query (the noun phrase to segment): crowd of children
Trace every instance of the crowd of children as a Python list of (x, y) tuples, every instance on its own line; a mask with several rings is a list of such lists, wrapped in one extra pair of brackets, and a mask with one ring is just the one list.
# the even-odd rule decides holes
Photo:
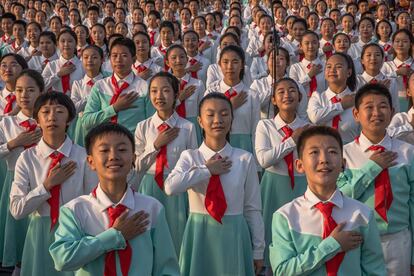
[(14, 275), (106, 275), (212, 275), (247, 276), (256, 275), (381, 275), (404, 276), (414, 275), (414, 2), (403, 0), (228, 0), (0, 0), (0, 265)]

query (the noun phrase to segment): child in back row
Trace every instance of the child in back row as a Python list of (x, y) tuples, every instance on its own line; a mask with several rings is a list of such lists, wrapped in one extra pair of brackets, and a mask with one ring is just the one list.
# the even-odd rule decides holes
[(56, 241), (50, 246), (50, 252), (54, 260), (56, 270), (75, 271), (76, 275), (180, 275), (176, 256), (166, 220), (163, 206), (154, 198), (142, 195), (134, 191), (127, 183), (127, 177), (134, 164), (134, 138), (128, 129), (117, 124), (105, 123), (92, 129), (86, 137), (87, 160), (92, 169), (96, 171), (100, 182), (89, 195), (85, 195), (74, 199), (61, 208), (60, 224), (55, 234)]
[(355, 274), (360, 275), (386, 275), (383, 256), (380, 247), (380, 239), (373, 211), (363, 204), (357, 201), (344, 196), (337, 187), (337, 179), (344, 167), (344, 161), (342, 153), (342, 141), (338, 132), (329, 127), (318, 126), (309, 128), (302, 133), (297, 142), (298, 156), (295, 165), (298, 172), (306, 174), (308, 187), (304, 195), (285, 205), (274, 213), (272, 224), (272, 243), (270, 247), (270, 259), (274, 275), (296, 275), (300, 274), (315, 275), (335, 275), (342, 276)]

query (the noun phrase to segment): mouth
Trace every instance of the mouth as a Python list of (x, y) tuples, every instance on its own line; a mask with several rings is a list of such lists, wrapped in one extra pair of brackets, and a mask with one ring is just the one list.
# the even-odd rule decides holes
[(106, 168), (110, 170), (118, 170), (124, 167), (122, 166), (124, 165), (118, 164), (109, 164), (111, 165), (107, 165)]
[(46, 128), (50, 130), (52, 130), (58, 128), (58, 125), (56, 124), (50, 124), (52, 125), (47, 125), (47, 127)]
[(328, 174), (332, 172), (333, 170), (329, 168), (321, 168), (323, 169), (318, 169), (317, 172), (323, 174)]

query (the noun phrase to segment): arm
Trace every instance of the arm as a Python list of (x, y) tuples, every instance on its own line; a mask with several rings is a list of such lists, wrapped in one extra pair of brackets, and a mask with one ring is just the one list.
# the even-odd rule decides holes
[(81, 95), (80, 90), (81, 88), (78, 81), (75, 81), (73, 85), (71, 91), (71, 98), (75, 106), (77, 113), (82, 112), (84, 109), (86, 105), (87, 101), (87, 97), (83, 98)]
[(321, 241), (318, 245), (308, 246), (302, 250), (297, 248), (292, 238), (287, 220), (284, 215), (277, 212), (273, 214), (272, 227), (272, 242), (269, 247), (270, 260), (274, 275), (297, 275), (308, 274), (322, 267), (326, 262), (337, 254), (341, 249), (340, 245), (333, 237), (329, 237)]
[(8, 142), (4, 134), (3, 128), (5, 127), (3, 119), (1, 122), (0, 120), (0, 159), (5, 159), (10, 153), (11, 152), (8, 147)]
[(414, 132), (414, 129), (410, 122), (411, 121), (405, 120), (404, 115), (400, 114), (396, 114), (393, 118), (390, 124), (387, 129), (387, 134), (393, 138), (401, 138), (409, 134)]
[(307, 111), (308, 116), (310, 121), (315, 124), (318, 124), (323, 122), (327, 122), (333, 119), (335, 116), (340, 114), (344, 111), (342, 107), (341, 103), (337, 103), (330, 105), (331, 104), (326, 105), (322, 105), (322, 101), (321, 97), (319, 93), (313, 93), (310, 99), (309, 100)]
[(145, 135), (144, 127), (144, 123), (139, 123), (135, 131), (135, 141), (136, 169), (138, 173), (142, 174), (146, 172), (151, 166), (155, 162), (157, 154), (158, 154), (159, 150), (155, 149), (154, 145), (154, 141), (148, 140), (147, 141), (148, 135)]
[(265, 257), (263, 255), (265, 247), (264, 234), (264, 224), (263, 219), (261, 213), (261, 198), (259, 182), (256, 169), (255, 162), (251, 155), (248, 162), (247, 175), (246, 180), (244, 186), (244, 207), (243, 214), (246, 219), (250, 232), (252, 241), (253, 249), (253, 256), (254, 260), (261, 260)]
[(77, 270), (91, 262), (107, 252), (114, 250), (124, 249), (126, 247), (126, 243), (121, 233), (113, 228), (110, 228), (101, 233), (96, 236), (89, 236), (85, 234), (74, 214), (73, 211), (66, 207), (60, 208), (59, 225), (55, 233), (55, 240), (50, 246), (49, 251), (55, 263), (55, 268), (59, 271), (65, 270), (70, 271)]
[(51, 68), (51, 63), (48, 63), (44, 69), (42, 73), (42, 75), (45, 81), (45, 91), (48, 91), (53, 85), (58, 83), (61, 79), (57, 74), (59, 70), (58, 69), (58, 68), (55, 69)]
[(299, 63), (295, 63), (297, 64), (292, 65), (289, 70), (289, 77), (290, 77), (301, 84), (303, 86), (304, 86), (310, 83), (311, 79), (307, 73), (305, 71), (301, 72), (302, 71), (301, 66)]

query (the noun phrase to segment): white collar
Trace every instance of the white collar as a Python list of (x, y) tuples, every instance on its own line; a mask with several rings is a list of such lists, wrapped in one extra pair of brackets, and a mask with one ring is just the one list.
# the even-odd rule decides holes
[(65, 157), (69, 157), (72, 147), (73, 143), (71, 139), (67, 136), (66, 136), (65, 140), (61, 146), (56, 150), (51, 148), (44, 142), (43, 138), (40, 140), (37, 146), (38, 149), (41, 156), (45, 159), (49, 157), (53, 152), (57, 151), (60, 153), (62, 153)]
[(360, 136), (356, 139), (356, 143), (359, 145), (363, 152), (365, 152), (369, 149), (368, 148), (374, 145), (378, 145), (383, 147), (387, 150), (391, 150), (392, 146), (392, 138), (387, 134), (385, 134), (385, 136), (379, 143), (375, 144), (374, 144), (361, 132)]
[(336, 207), (341, 208), (343, 207), (343, 196), (341, 192), (337, 188), (335, 191), (327, 201), (323, 201), (316, 196), (310, 189), (309, 187), (308, 187), (304, 195), (305, 200), (306, 198), (306, 203), (307, 207), (311, 209), (316, 207), (313, 207), (320, 202), (329, 202), (333, 203)]
[(116, 204), (111, 201), (105, 193), (100, 186), (100, 184), (98, 184), (98, 185), (95, 191), (94, 191), (96, 196), (96, 200), (99, 204), (99, 209), (101, 212), (105, 212), (109, 207), (113, 207), (117, 206), (121, 204), (128, 208), (128, 209), (132, 210), (135, 208), (135, 204), (134, 193), (131, 187), (127, 187), (126, 191), (120, 201)]

